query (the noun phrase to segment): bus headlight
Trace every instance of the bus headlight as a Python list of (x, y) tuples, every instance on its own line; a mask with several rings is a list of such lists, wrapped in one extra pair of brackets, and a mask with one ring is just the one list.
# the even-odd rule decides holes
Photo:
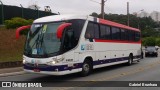
[(49, 65), (53, 65), (61, 62), (62, 60), (63, 62), (63, 58), (58, 59), (56, 58), (52, 58), (52, 61), (46, 63)]
[(25, 60), (23, 58), (23, 64), (25, 64)]
[(46, 64), (51, 65), (53, 65), (57, 63), (55, 61), (51, 61)]
[(25, 57), (23, 57), (23, 64), (27, 63), (26, 62)]

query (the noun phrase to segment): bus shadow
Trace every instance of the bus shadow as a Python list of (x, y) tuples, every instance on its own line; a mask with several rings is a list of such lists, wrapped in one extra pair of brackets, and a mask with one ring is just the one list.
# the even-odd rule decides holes
[[(40, 82), (47, 82), (45, 81), (55, 83), (59, 82), (59, 83), (73, 80), (77, 78), (85, 78), (86, 77), (81, 77), (80, 74), (81, 73), (73, 73), (75, 74), (71, 74), (60, 76), (47, 75), (35, 78), (30, 79), (29, 81)], [(85, 76), (87, 77), (98, 74), (98, 73), (102, 73), (107, 71), (111, 71), (119, 68), (128, 67), (126, 64), (121, 64), (117, 65), (114, 65), (106, 67), (95, 69), (93, 71), (89, 76)], [(130, 66), (136, 65), (138, 63), (134, 63)]]

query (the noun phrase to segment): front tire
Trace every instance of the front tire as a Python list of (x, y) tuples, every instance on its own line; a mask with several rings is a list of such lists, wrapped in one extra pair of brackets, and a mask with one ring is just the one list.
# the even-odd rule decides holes
[(92, 64), (89, 60), (85, 60), (82, 66), (81, 76), (87, 76), (91, 73), (92, 69)]

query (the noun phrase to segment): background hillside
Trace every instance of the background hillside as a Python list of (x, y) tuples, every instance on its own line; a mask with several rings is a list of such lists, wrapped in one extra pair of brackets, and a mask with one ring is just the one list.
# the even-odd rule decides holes
[(20, 39), (16, 40), (15, 37), (15, 30), (17, 29), (5, 29), (4, 27), (0, 27), (0, 62), (13, 61), (20, 61), (20, 60), (22, 61), (23, 50), (25, 41), (25, 36), (22, 35)]

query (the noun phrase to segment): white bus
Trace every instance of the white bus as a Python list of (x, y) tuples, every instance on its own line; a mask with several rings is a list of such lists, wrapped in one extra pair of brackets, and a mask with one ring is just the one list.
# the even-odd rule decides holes
[(40, 18), (34, 21), (31, 26), (24, 26), (17, 29), (16, 33), (16, 37), (19, 38), (20, 31), (30, 27), (26, 40), (24, 51), (23, 59), (23, 63), (24, 71), (34, 73), (38, 73), (54, 75), (64, 75), (72, 73), (80, 72), (84, 76), (89, 75), (93, 69), (123, 63), (127, 63), (131, 65), (133, 61), (139, 60), (141, 57), (141, 38), (139, 29), (134, 28), (114, 22), (107, 20), (102, 19), (89, 16), (71, 15), (56, 15), (50, 16)]

